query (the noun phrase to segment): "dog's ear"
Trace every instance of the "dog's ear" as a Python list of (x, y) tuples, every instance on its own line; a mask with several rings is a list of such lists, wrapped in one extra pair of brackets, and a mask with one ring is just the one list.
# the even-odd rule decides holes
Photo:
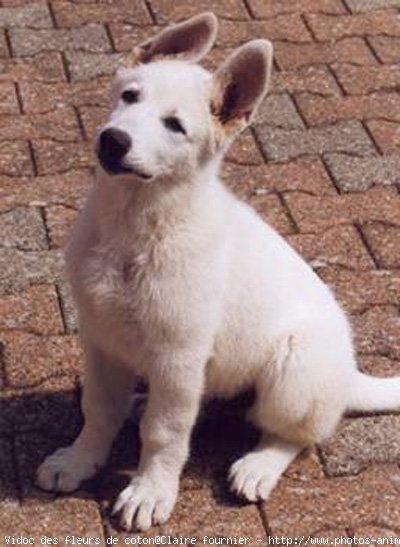
[(213, 45), (216, 39), (218, 24), (216, 16), (211, 12), (206, 12), (189, 19), (181, 23), (170, 26), (163, 30), (158, 35), (136, 47), (127, 60), (127, 64), (132, 66), (138, 62), (147, 63), (164, 57), (175, 58), (191, 62), (196, 62), (206, 55)]
[(214, 74), (213, 79), (211, 106), (212, 112), (223, 126), (230, 124), (236, 128), (241, 128), (248, 124), (268, 90), (273, 59), (273, 48), (270, 41), (262, 39), (258, 39), (249, 42), (235, 50)]

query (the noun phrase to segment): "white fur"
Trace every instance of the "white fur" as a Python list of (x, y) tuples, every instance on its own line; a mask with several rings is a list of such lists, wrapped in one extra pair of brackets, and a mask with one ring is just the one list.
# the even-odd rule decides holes
[[(144, 529), (167, 520), (176, 499), (180, 472), (187, 458), (190, 434), (203, 396), (229, 397), (252, 386), (258, 395), (250, 416), (263, 433), (259, 447), (233, 464), (230, 474), (233, 490), (252, 501), (266, 498), (285, 468), (303, 447), (323, 441), (333, 434), (344, 411), (351, 406), (364, 409), (400, 407), (400, 380), (366, 380), (356, 369), (351, 334), (346, 317), (329, 290), (299, 255), (247, 205), (239, 201), (220, 182), (218, 171), (222, 155), (238, 130), (244, 127), (265, 93), (272, 59), (270, 44), (255, 40), (240, 50), (213, 76), (195, 64), (166, 57), (119, 73), (114, 92), (114, 107), (106, 126), (127, 131), (133, 144), (123, 162), (153, 177), (148, 181), (132, 174), (111, 176), (100, 168), (67, 252), (68, 271), (80, 316), (81, 336), (88, 360), (83, 398), (84, 428), (74, 444), (47, 459), (38, 470), (38, 482), (44, 489), (70, 491), (105, 462), (113, 439), (129, 412), (129, 398), (139, 377), (149, 380), (149, 398), (141, 424), (142, 452), (136, 477), (121, 494), (115, 506), (124, 527)], [(165, 116), (179, 114), (188, 134), (172, 133), (162, 124)], [(122, 90), (136, 88), (142, 96), (138, 104), (127, 105), (119, 98)], [(229, 102), (223, 88), (232, 74), (240, 98)], [(225, 119), (210, 114), (210, 102), (219, 96)], [(253, 66), (258, 66), (259, 81), (248, 82), (244, 72)]]

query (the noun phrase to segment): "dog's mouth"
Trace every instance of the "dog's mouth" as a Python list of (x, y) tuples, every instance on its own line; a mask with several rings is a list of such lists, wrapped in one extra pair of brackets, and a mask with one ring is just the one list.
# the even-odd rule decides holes
[(109, 175), (128, 175), (130, 174), (143, 180), (148, 181), (153, 178), (152, 175), (143, 172), (136, 168), (123, 165), (123, 163), (108, 159), (104, 158), (102, 155), (98, 154), (98, 158), (101, 166)]

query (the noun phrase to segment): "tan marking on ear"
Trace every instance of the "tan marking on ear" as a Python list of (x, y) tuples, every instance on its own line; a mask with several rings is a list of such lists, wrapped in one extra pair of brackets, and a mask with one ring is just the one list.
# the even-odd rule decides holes
[(220, 78), (217, 83), (212, 90), (212, 95), (211, 99), (210, 104), (211, 111), (213, 115), (219, 117), (222, 108), (224, 97), (224, 91), (229, 83), (227, 74), (223, 74)]
[(224, 120), (221, 115), (224, 98), (224, 93), (226, 84), (223, 80), (227, 81), (228, 79), (226, 75), (219, 83), (218, 87), (213, 89), (213, 96), (210, 102), (210, 110), (216, 138), (217, 148), (220, 149), (224, 146), (226, 140), (241, 132), (247, 125), (247, 121), (244, 116), (239, 118), (234, 118), (230, 120)]
[(214, 129), (214, 133), (216, 142), (216, 147), (218, 150), (223, 149), (227, 141), (232, 141), (234, 136), (238, 134), (244, 130), (248, 125), (244, 117), (233, 119), (228, 122), (223, 123), (218, 115), (219, 114), (212, 114), (212, 121)]
[(212, 91), (213, 95), (210, 101), (210, 109), (214, 126), (216, 129), (216, 133), (219, 137), (219, 142), (223, 142), (228, 137), (240, 132), (246, 127), (248, 120), (243, 116), (239, 118), (234, 118), (226, 120), (223, 115), (223, 107), (226, 90), (231, 83), (231, 79), (228, 74), (222, 74), (217, 84)]
[[(123, 65), (127, 68), (133, 68), (140, 64), (145, 64), (149, 62), (146, 55), (146, 51), (141, 49), (140, 46), (136, 46), (123, 60)], [(158, 54), (151, 57), (151, 62), (154, 62), (166, 60), (185, 60), (185, 53), (179, 53), (177, 54), (172, 54), (166, 55)]]
[(126, 56), (123, 61), (123, 65), (127, 68), (133, 68), (139, 64), (141, 63), (141, 59), (142, 53), (141, 48), (137, 46), (130, 52)]
[[(154, 62), (166, 60), (185, 60), (185, 53), (175, 53), (173, 54), (159, 54), (155, 55), (151, 58), (151, 62)], [(144, 63), (149, 62), (144, 60), (142, 62)]]

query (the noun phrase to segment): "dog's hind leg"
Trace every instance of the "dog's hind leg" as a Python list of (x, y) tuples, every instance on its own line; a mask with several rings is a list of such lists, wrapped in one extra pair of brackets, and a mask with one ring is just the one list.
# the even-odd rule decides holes
[(251, 501), (267, 498), (283, 472), (300, 451), (308, 446), (321, 442), (333, 434), (345, 408), (347, 397), (345, 375), (341, 369), (342, 355), (334, 351), (330, 354), (325, 351), (328, 345), (322, 333), (311, 333), (304, 332), (291, 335), (278, 341), (276, 345), (273, 366), (262, 371), (257, 380), (257, 398), (249, 417), (263, 433), (262, 441), (257, 448), (234, 463), (230, 471), (231, 489)]
[(37, 474), (37, 483), (42, 489), (68, 492), (75, 490), (83, 480), (92, 477), (101, 466), (105, 463), (112, 443), (122, 424), (129, 415), (132, 391), (134, 389), (135, 381), (133, 374), (122, 365), (110, 361), (101, 351), (87, 343), (86, 348), (86, 371), (84, 383), (82, 402), (82, 408), (84, 416), (84, 425), (81, 432), (75, 441), (68, 447), (59, 449), (46, 459), (39, 468)]

